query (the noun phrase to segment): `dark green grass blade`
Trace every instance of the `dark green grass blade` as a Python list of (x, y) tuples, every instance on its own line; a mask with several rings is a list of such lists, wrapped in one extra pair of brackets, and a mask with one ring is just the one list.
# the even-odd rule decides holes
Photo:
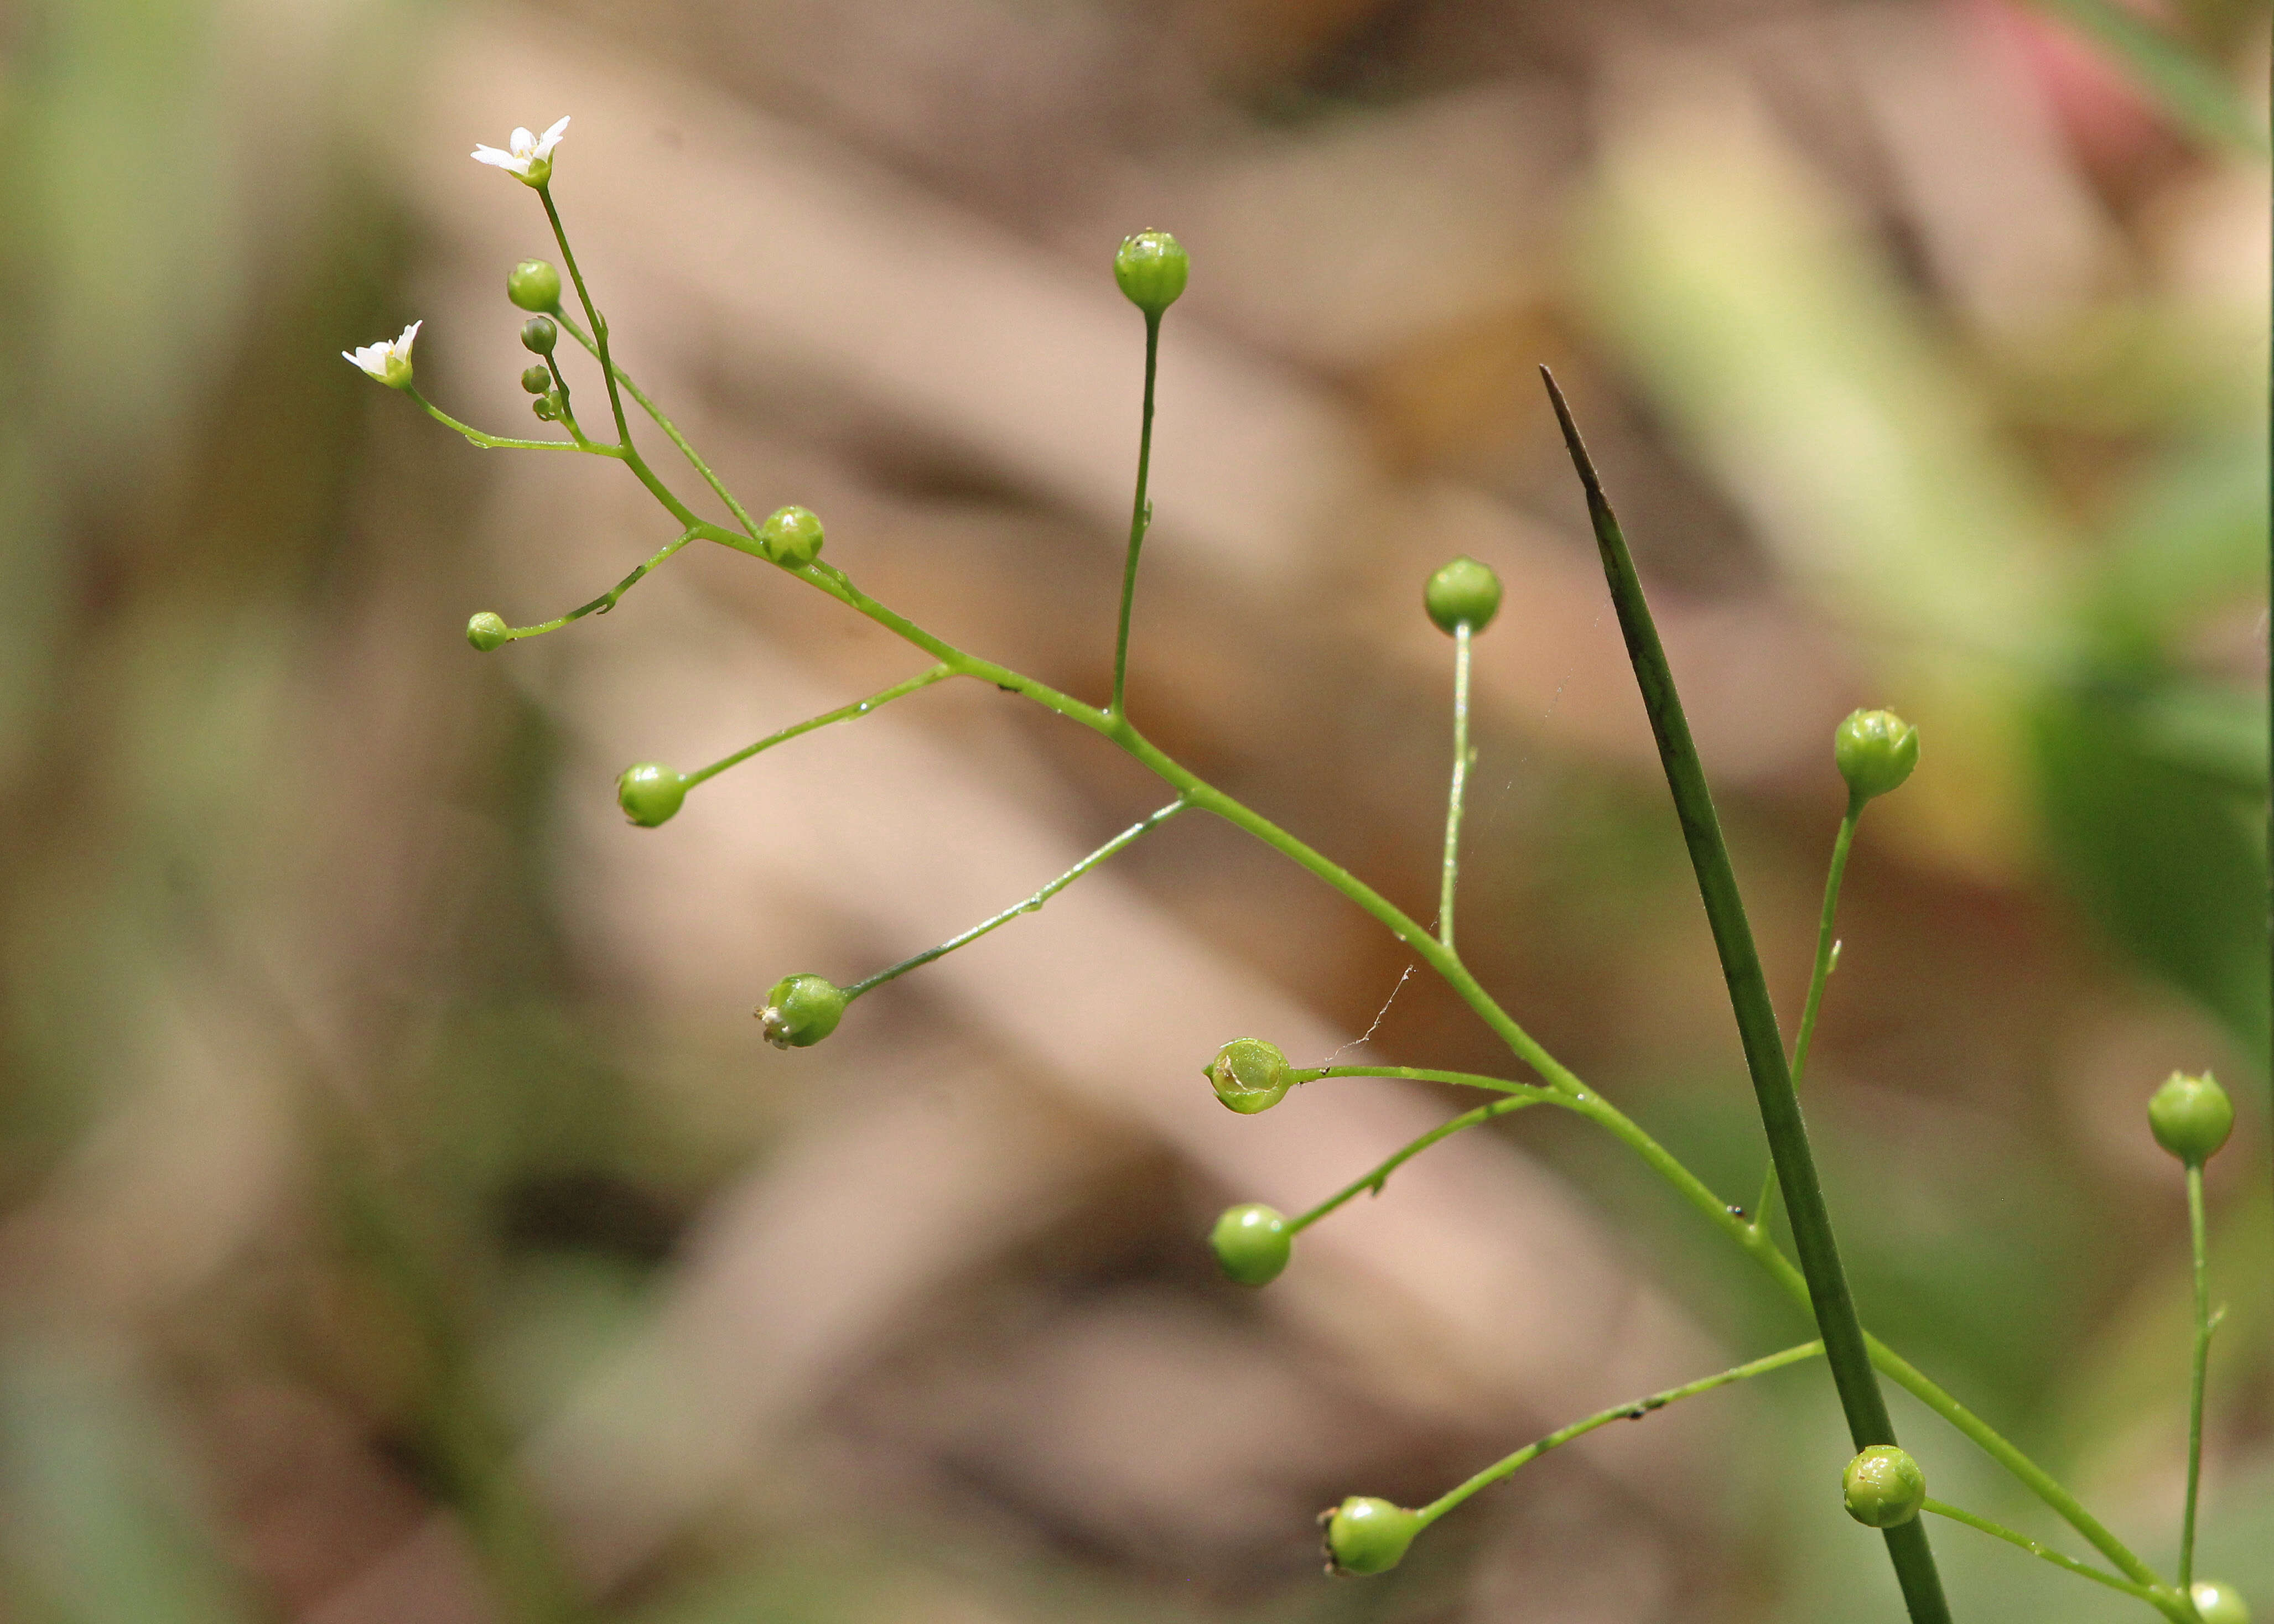
[(2205, 146), (2224, 146), (2262, 157), (2269, 152), (2269, 138), (2218, 71), (2187, 45), (2116, 0), (2035, 0), (2038, 9), (2061, 18), (2097, 41), (2175, 121)]
[[(1700, 762), (1627, 545), (1560, 389), (1545, 366), (1541, 372), (1583, 486), (1611, 594), (1684, 836), (1723, 969), (1750, 1072), (1829, 1364), (1856, 1448), (1896, 1441), (1844, 1273), (1767, 989)], [(1916, 1521), (1885, 1531), (1888, 1548), (1913, 1624), (1948, 1624), (1950, 1616), (1924, 1530)]]

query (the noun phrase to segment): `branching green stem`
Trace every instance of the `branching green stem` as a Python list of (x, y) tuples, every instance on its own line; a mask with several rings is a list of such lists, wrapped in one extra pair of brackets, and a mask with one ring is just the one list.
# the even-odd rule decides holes
[(1107, 712), (1117, 719), (1126, 714), (1126, 681), (1133, 605), (1141, 550), (1152, 517), (1148, 492), (1161, 312), (1149, 310), (1146, 314), (1146, 354), (1139, 456), (1129, 538), (1119, 604), (1112, 695)]
[(1549, 1450), (1607, 1425), (1621, 1419), (1639, 1420), (1673, 1402), (1783, 1368), (1818, 1356), (1823, 1350), (1820, 1342), (1813, 1341), (1638, 1400), (1629, 1401), (1567, 1425), (1517, 1450), (1475, 1475), (1415, 1513), (1420, 1526), (1427, 1526), (1482, 1489), (1506, 1477)]
[(1449, 951), (1455, 945), (1454, 914), (1458, 871), (1458, 848), (1467, 776), (1472, 763), (1469, 739), (1470, 687), (1472, 628), (1467, 620), (1460, 620), (1455, 628), (1455, 682), (1453, 704), (1454, 748), (1442, 858), (1438, 929), (1439, 939)]
[[(1828, 870), (1813, 968), (1795, 1043), (1790, 1078), (1796, 1096), (1803, 1083), (1822, 998), (1839, 955), (1834, 930), (1838, 901), (1849, 855), (1865, 800), (1851, 792), (1849, 806), (1839, 828)], [(1778, 1194), (1777, 1170), (1773, 1158), (1754, 1208), (1752, 1222), (1765, 1229), (1771, 1223)]]
[(794, 724), (683, 777), (685, 784), (690, 788), (779, 744), (835, 723), (863, 717), (897, 699), (958, 674), (948, 665), (939, 665), (863, 699)]
[(441, 410), (410, 385), (403, 389), (431, 417), (479, 447), (572, 451), (613, 457), (620, 455), (615, 448), (596, 445), (580, 439), (565, 441), (525, 440), (492, 435), (469, 425)]
[(2180, 1549), (2178, 1563), (2178, 1586), (2183, 1593), (2192, 1584), (2201, 1473), (2203, 1413), (2209, 1350), (2213, 1328), (2207, 1296), (2207, 1241), (2201, 1162), (2190, 1162), (2185, 1170), (2190, 1226), (2193, 1277), (2194, 1335), (2189, 1414), (2188, 1459)]
[[(726, 505), (746, 533), (756, 538), (758, 526), (731, 491), (704, 461), (676, 425), (621, 368), (609, 364), (616, 380), (668, 438), (717, 497)], [(601, 352), (593, 339), (556, 304), (553, 314), (560, 326), (598, 360)]]
[(590, 326), (609, 398), (617, 440), (627, 454), (632, 454), (632, 443), (619, 391), (617, 375), (609, 354), (607, 324), (590, 297), (550, 192), (549, 182), (536, 188)]
[(2165, 1588), (2131, 1582), (2073, 1559), (2016, 1531), (1965, 1510), (1930, 1497), (1923, 1501), (1921, 1509), (1978, 1530), (2014, 1545), (2060, 1568), (2143, 1600), (2180, 1624), (2195, 1624), (2194, 1611), (2182, 1605), (2178, 1596)]
[(957, 950), (1021, 915), (1037, 911), (1049, 900), (1076, 880), (1186, 808), (1187, 802), (1181, 796), (1118, 834), (1023, 901), (950, 939), (842, 989), (847, 1004), (876, 987)]
[[(1597, 1123), (1621, 1140), (1769, 1274), (1803, 1310), (1812, 1306), (1809, 1282), (1764, 1230), (1756, 1229), (1641, 1129), (1564, 1067), (1495, 1001), (1449, 946), (1368, 885), (1284, 829), (1203, 780), (1137, 732), (1118, 709), (1090, 706), (1025, 674), (956, 647), (864, 593), (835, 565), (817, 560), (803, 565), (776, 565), (933, 658), (943, 673), (990, 682), (1102, 736), (1178, 793), (1176, 801), (1122, 836), (1033, 899), (979, 928), (990, 929), (1035, 904), (1132, 838), (1186, 807), (1209, 811), (1313, 874), (1382, 926), (1441, 977), (1513, 1054), (1542, 1079), (1541, 1097)], [(2044, 1470), (1875, 1337), (1864, 1341), (1871, 1363), (1926, 1404), (2022, 1482), (2141, 1586), (2156, 1588), (2159, 1578)], [(627, 437), (622, 447), (593, 448), (619, 457), (688, 533), (759, 558), (765, 555), (754, 538), (697, 518), (643, 462)], [(1531, 1086), (1464, 1073), (1352, 1067), (1321, 1069), (1316, 1075), (1394, 1075), (1507, 1090)], [(976, 930), (848, 990), (865, 990), (975, 937)], [(593, 349), (608, 373), (612, 396), (621, 375), (607, 357), (605, 327), (595, 320)], [(1126, 581), (1117, 665), (1126, 667), (1129, 592)], [(570, 268), (589, 317), (593, 310), (570, 257)], [(1141, 541), (1144, 511), (1141, 496), (1133, 530)], [(689, 451), (689, 458), (717, 491), (717, 481)], [(538, 448), (581, 448), (533, 441)], [(662, 415), (636, 396), (659, 424)], [(561, 235), (548, 197), (546, 212)]]
[(1547, 1101), (1554, 1097), (1548, 1090), (1532, 1088), (1472, 1110), (1450, 1119), (1408, 1144), (1364, 1176), (1296, 1218), (1286, 1221), (1286, 1233), (1296, 1234), (1361, 1193), (1379, 1195), (1390, 1174), (1405, 1162), (1451, 1135), (1494, 1118)]

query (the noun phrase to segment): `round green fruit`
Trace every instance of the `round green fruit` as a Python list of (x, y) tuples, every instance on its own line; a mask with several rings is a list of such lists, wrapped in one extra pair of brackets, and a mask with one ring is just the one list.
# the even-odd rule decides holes
[(825, 535), (821, 519), (808, 508), (792, 504), (777, 510), (760, 526), (759, 539), (766, 556), (778, 564), (794, 568), (810, 563), (822, 549)]
[(1924, 1473), (1908, 1452), (1894, 1445), (1876, 1445), (1866, 1447), (1851, 1460), (1842, 1475), (1845, 1506), (1850, 1516), (1870, 1527), (1884, 1529), (1907, 1523), (1917, 1515), (1927, 1493)]
[(561, 292), (561, 273), (551, 263), (539, 258), (521, 260), (508, 274), (508, 299), (516, 306), (534, 313), (557, 310)]
[(840, 1023), (847, 1001), (843, 991), (823, 976), (800, 973), (783, 978), (769, 993), (766, 1005), (757, 1011), (764, 1040), (778, 1049), (811, 1046), (828, 1037)]
[(1209, 1244), (1223, 1272), (1234, 1282), (1258, 1287), (1268, 1284), (1283, 1272), (1291, 1257), (1291, 1239), (1283, 1214), (1260, 1202), (1232, 1207), (1220, 1215), (1210, 1234)]
[(2203, 1624), (2250, 1624), (2250, 1610), (2238, 1591), (2231, 1585), (2220, 1581), (2201, 1580), (2190, 1586), (2190, 1598)]
[(619, 804), (630, 822), (641, 827), (655, 827), (669, 820), (681, 808), (688, 787), (681, 774), (660, 763), (643, 763), (627, 769), (619, 778), (617, 790)]
[(1834, 753), (1838, 770), (1858, 803), (1888, 793), (1906, 781), (1918, 763), (1919, 745), (1916, 728), (1885, 709), (1851, 712), (1835, 729)]
[(1352, 1496), (1321, 1518), (1325, 1529), (1324, 1545), (1330, 1574), (1373, 1575), (1397, 1567), (1422, 1525), (1417, 1513), (1378, 1498)]
[(552, 355), (557, 345), (559, 334), (555, 323), (546, 316), (536, 315), (523, 323), (520, 339), (526, 350), (538, 355)]
[(1117, 282), (1126, 297), (1148, 316), (1156, 318), (1178, 298), (1187, 284), (1190, 257), (1171, 234), (1150, 229), (1126, 237), (1115, 256), (1114, 271)]
[(1472, 634), (1483, 631), (1497, 613), (1503, 590), (1496, 574), (1484, 563), (1465, 555), (1445, 564), (1431, 575), (1425, 589), (1425, 606), (1432, 621), (1450, 636), (1465, 622)]
[(552, 374), (546, 367), (540, 365), (526, 368), (520, 377), (520, 385), (528, 395), (539, 396), (547, 394), (552, 387)]
[(2210, 1073), (2194, 1076), (2175, 1072), (2152, 1095), (2148, 1108), (2151, 1129), (2159, 1145), (2189, 1166), (2200, 1166), (2225, 1145), (2231, 1133), (2235, 1115), (2230, 1099)]
[(1204, 1071), (1219, 1100), (1228, 1108), (1242, 1114), (1256, 1114), (1277, 1104), (1293, 1083), (1286, 1056), (1277, 1046), (1259, 1038), (1240, 1038), (1225, 1044)]
[(493, 650), (511, 640), (511, 630), (502, 618), (493, 612), (478, 612), (469, 619), (465, 633), (467, 641), (477, 650), (486, 652)]

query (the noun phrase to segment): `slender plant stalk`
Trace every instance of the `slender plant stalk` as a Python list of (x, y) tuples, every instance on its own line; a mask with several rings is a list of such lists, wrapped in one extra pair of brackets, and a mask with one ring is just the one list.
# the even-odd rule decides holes
[(2194, 1336), (2189, 1414), (2187, 1470), (2177, 1583), (2182, 1593), (2192, 1584), (2201, 1473), (2202, 1427), (2208, 1354), (2212, 1333), (2207, 1291), (2207, 1242), (2201, 1163), (2192, 1162), (2186, 1169), (2193, 1270)]
[(551, 633), (590, 614), (607, 613), (645, 575), (698, 537), (690, 530), (670, 541), (633, 570), (607, 592), (553, 620), (524, 627), (508, 628), (505, 635), (510, 640), (521, 640)]
[(1047, 901), (1092, 869), (1185, 809), (1188, 802), (1181, 796), (1119, 833), (1023, 901), (953, 937), (842, 989), (847, 1004), (872, 989), (957, 950), (1021, 915), (1039, 910)]
[(549, 182), (536, 188), (588, 321), (599, 358), (619, 444), (629, 453), (633, 446), (619, 390), (617, 375), (609, 354), (607, 324), (591, 299), (550, 192)]
[(1469, 740), (1470, 686), (1472, 628), (1464, 620), (1455, 628), (1454, 750), (1442, 857), (1438, 938), (1449, 951), (1455, 946), (1454, 914), (1458, 871), (1458, 850), (1467, 775), (1471, 763)]
[(432, 403), (412, 386), (406, 385), (403, 390), (428, 415), (481, 448), (571, 451), (608, 456), (617, 455), (615, 449), (577, 440), (565, 441), (526, 440), (491, 435), (458, 420)]
[(1332, 1078), (1381, 1078), (1435, 1082), (1480, 1088), (1504, 1094), (1529, 1094), (1539, 1092), (1533, 1086), (1461, 1071), (1375, 1064), (1291, 1069), (1290, 1075), (1296, 1084)]
[(1150, 523), (1151, 510), (1148, 494), (1150, 444), (1153, 432), (1158, 342), (1162, 312), (1149, 310), (1146, 314), (1146, 350), (1139, 456), (1129, 537), (1119, 604), (1112, 694), (1107, 714), (1118, 719), (1126, 714), (1126, 682), (1133, 597), (1141, 547)]
[(1506, 1477), (1549, 1450), (1610, 1423), (1623, 1419), (1639, 1419), (1673, 1402), (1783, 1368), (1818, 1355), (1822, 1343), (1813, 1341), (1691, 1382), (1608, 1409), (1553, 1432), (1481, 1470), (1431, 1503), (1416, 1510), (1417, 1518), (1424, 1528), (1486, 1487)]
[[(1721, 964), (1819, 1331), (1856, 1448), (1897, 1442), (1844, 1273), (1766, 986), (1703, 771), (1665, 654), (1620, 528), (1560, 389), (1545, 368), (1541, 369), (1572, 459), (1581, 478), (1610, 590), (1681, 823)], [(1949, 1613), (1925, 1533), (1916, 1520), (1883, 1530), (1913, 1624), (1948, 1624)]]
[(895, 700), (960, 673), (943, 663), (868, 697), (788, 726), (683, 777), (689, 788), (782, 743), (830, 725), (866, 716)]
[[(1815, 959), (1794, 1049), (1790, 1079), (1796, 1096), (1803, 1083), (1822, 998), (1839, 952), (1834, 930), (1837, 906), (1849, 854), (1865, 801), (1852, 793), (1835, 839), (1821, 910)], [(1773, 1157), (1754, 1208), (1752, 1222), (1764, 1229), (1771, 1223), (1778, 1194), (1777, 1171)]]
[[(622, 387), (666, 434), (714, 493), (727, 507), (745, 532), (756, 538), (758, 527), (745, 508), (674, 423), (621, 367), (610, 363), (611, 371)], [(556, 305), (553, 315), (561, 327), (597, 360), (601, 352), (592, 337)]]
[[(1365, 883), (1283, 828), (1201, 779), (1140, 734), (1118, 710), (1096, 708), (1013, 669), (954, 646), (862, 591), (834, 565), (818, 561), (778, 567), (932, 657), (950, 673), (985, 680), (1097, 733), (1178, 793), (1176, 806), (1207, 809), (1311, 873), (1380, 923), (1440, 976), (1517, 1057), (1541, 1077), (1550, 1101), (1590, 1119), (1616, 1137), (1759, 1266), (1804, 1310), (1816, 1305), (1810, 1283), (1768, 1236), (1752, 1226), (1640, 1128), (1550, 1055), (1491, 996), (1449, 948)], [(2066, 1488), (2002, 1436), (1875, 1337), (1864, 1339), (1870, 1361), (1995, 1460), (2143, 1588), (2163, 1590), (2159, 1576), (2095, 1519)], [(661, 506), (695, 536), (764, 559), (756, 538), (698, 519), (642, 461), (627, 437), (623, 447), (593, 448), (624, 461)], [(1465, 1073), (1352, 1067), (1321, 1069), (1315, 1076), (1389, 1075), (1459, 1083), (1505, 1091), (1527, 1086)], [(614, 383), (632, 384), (606, 357), (604, 328), (594, 347)], [(1118, 663), (1126, 658), (1128, 592), (1126, 582)], [(635, 399), (660, 423), (661, 414), (635, 389)], [(938, 955), (937, 951), (894, 969), (893, 974)], [(552, 442), (532, 442), (537, 448), (562, 448)], [(1772, 1044), (1781, 1067), (1781, 1044)]]
[(2172, 1593), (2120, 1578), (2069, 1557), (2018, 1532), (1963, 1509), (1930, 1497), (1923, 1501), (1922, 1509), (2001, 1539), (2068, 1572), (2139, 1598), (2184, 1624), (2195, 1624), (2191, 1610), (2181, 1608)]
[(1547, 1101), (1554, 1096), (1545, 1089), (1532, 1089), (1468, 1111), (1450, 1119), (1413, 1140), (1359, 1178), (1302, 1214), (1286, 1222), (1285, 1231), (1292, 1236), (1362, 1193), (1380, 1194), (1389, 1176), (1401, 1165), (1451, 1135), (1494, 1118)]

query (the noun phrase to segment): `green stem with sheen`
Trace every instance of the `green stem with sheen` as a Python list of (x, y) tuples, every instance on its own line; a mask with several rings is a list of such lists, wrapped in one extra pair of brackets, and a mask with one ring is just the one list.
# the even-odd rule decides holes
[(683, 777), (689, 789), (779, 744), (829, 725), (865, 716), (895, 700), (959, 673), (945, 665), (939, 665), (863, 699), (794, 724)]
[[(1541, 370), (1575, 467), (1581, 479), (1615, 606), (1655, 738), (1717, 949), (1828, 1365), (1856, 1448), (1897, 1441), (1840, 1256), (1766, 981), (1702, 768), (1668, 662), (1620, 527), (1562, 394), (1545, 368)], [(1913, 1624), (1948, 1624), (1950, 1613), (1924, 1530), (1914, 1521), (1882, 1530)]]
[[(1836, 836), (1821, 909), (1815, 959), (1794, 1049), (1790, 1077), (1796, 1095), (1803, 1084), (1822, 997), (1838, 957), (1838, 941), (1834, 935), (1838, 901), (1849, 855), (1865, 799), (1852, 793)], [(1764, 1228), (1771, 1223), (1778, 1194), (1777, 1169), (1772, 1158), (1753, 1211), (1752, 1222)]]
[[(608, 361), (613, 375), (635, 402), (665, 433), (749, 535), (756, 538), (758, 527), (746, 509), (674, 424), (621, 367)], [(561, 326), (596, 359), (600, 357), (599, 347), (556, 303), (553, 314)]]
[(1146, 312), (1146, 350), (1139, 456), (1130, 531), (1119, 603), (1112, 694), (1107, 713), (1118, 718), (1126, 713), (1126, 682), (1133, 598), (1141, 547), (1152, 517), (1148, 493), (1161, 312)]
[(1463, 620), (1455, 626), (1455, 683), (1453, 705), (1454, 749), (1442, 856), (1438, 932), (1440, 941), (1450, 951), (1455, 942), (1454, 920), (1458, 870), (1458, 849), (1467, 773), (1472, 762), (1469, 742), (1470, 687), (1472, 627)]
[(2212, 1333), (2207, 1291), (2207, 1238), (2201, 1162), (2190, 1162), (2185, 1170), (2190, 1226), (2193, 1281), (2194, 1335), (2190, 1395), (2187, 1470), (2177, 1583), (2182, 1593), (2192, 1584), (2201, 1473), (2203, 1414), (2209, 1350)]
[(1526, 1089), (1522, 1093), (1468, 1111), (1421, 1135), (1357, 1180), (1300, 1215), (1286, 1222), (1285, 1231), (1291, 1237), (1361, 1193), (1380, 1194), (1389, 1176), (1397, 1168), (1443, 1139), (1467, 1128), (1548, 1101), (1554, 1096), (1545, 1089)]
[(613, 608), (634, 584), (697, 537), (691, 530), (668, 543), (628, 575), (606, 593), (553, 620), (531, 626), (508, 628), (507, 636), (515, 641), (553, 632), (591, 613), (605, 613)]
[(1118, 834), (1049, 883), (1022, 902), (937, 945), (842, 989), (847, 1004), (876, 987), (960, 949), (1020, 915), (1038, 911), (1047, 901), (1081, 876), (1186, 808), (1186, 802), (1181, 796)]
[(609, 456), (618, 455), (616, 449), (576, 440), (535, 440), (491, 435), (456, 419), (431, 402), (413, 387), (406, 384), (402, 389), (431, 417), (481, 448), (506, 448), (568, 451)]
[(1623, 1419), (1640, 1419), (1671, 1403), (1796, 1364), (1820, 1354), (1821, 1342), (1813, 1341), (1659, 1393), (1616, 1405), (1555, 1431), (1481, 1470), (1428, 1505), (1417, 1508), (1416, 1516), (1420, 1526), (1427, 1527), (1481, 1490), (1506, 1477), (1549, 1450), (1607, 1425)]
[(1932, 1498), (1923, 1500), (1921, 1509), (1999, 1538), (2067, 1571), (2139, 1598), (2182, 1624), (2197, 1624), (2192, 1609), (2182, 1605), (2177, 1595), (2170, 1590), (2120, 1578), (2069, 1557), (2003, 1525)]

